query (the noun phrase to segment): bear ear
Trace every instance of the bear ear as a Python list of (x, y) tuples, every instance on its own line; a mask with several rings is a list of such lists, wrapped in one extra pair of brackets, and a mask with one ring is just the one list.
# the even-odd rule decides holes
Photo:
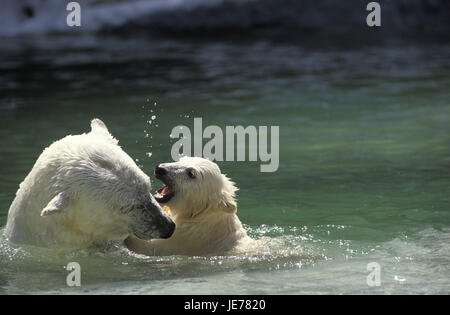
[(232, 199), (222, 199), (220, 202), (220, 209), (228, 213), (233, 213), (237, 212), (237, 205), (233, 197)]
[(61, 192), (54, 197), (41, 212), (41, 216), (43, 217), (54, 214), (55, 213), (61, 212), (63, 210), (68, 206), (69, 202), (69, 197), (65, 192)]
[(108, 130), (105, 124), (100, 119), (96, 118), (91, 121), (91, 133), (98, 135), (103, 137), (109, 141), (114, 144), (118, 144), (118, 140), (113, 137)]
[(223, 176), (224, 184), (221, 195), (221, 199), (219, 203), (219, 207), (224, 211), (228, 213), (235, 213), (237, 210), (237, 204), (234, 197), (235, 197), (235, 193), (238, 189), (237, 188), (232, 181), (228, 179), (225, 175), (221, 175)]

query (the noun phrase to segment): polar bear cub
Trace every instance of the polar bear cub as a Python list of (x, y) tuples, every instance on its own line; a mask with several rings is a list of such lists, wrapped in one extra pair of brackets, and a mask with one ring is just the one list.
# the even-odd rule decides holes
[(91, 130), (88, 134), (70, 135), (55, 142), (43, 151), (29, 174), (20, 185), (9, 211), (5, 235), (14, 243), (21, 243), (47, 247), (83, 248), (103, 245), (110, 241), (123, 241), (130, 233), (144, 239), (171, 237), (175, 227), (174, 223), (166, 214), (150, 193), (150, 179), (120, 147), (101, 120), (95, 118), (91, 123)]
[(155, 170), (155, 176), (162, 181), (165, 185), (155, 193), (155, 200), (170, 207), (170, 213), (176, 224), (175, 233), (169, 239), (156, 239), (149, 241), (143, 241), (131, 236), (125, 242), (129, 249), (142, 254), (151, 255), (202, 255), (221, 254), (233, 251), (247, 243), (252, 241), (248, 236), (236, 214), (237, 206), (234, 196), (237, 189), (232, 181), (222, 174), (218, 166), (214, 163), (203, 158), (195, 157), (182, 157), (178, 162), (160, 164)]

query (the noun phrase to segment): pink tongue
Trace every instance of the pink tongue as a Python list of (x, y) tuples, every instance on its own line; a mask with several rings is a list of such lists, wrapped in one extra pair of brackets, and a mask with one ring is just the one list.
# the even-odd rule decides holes
[(164, 186), (158, 191), (157, 192), (155, 195), (162, 197), (163, 197), (168, 194), (172, 193), (171, 189), (166, 185)]

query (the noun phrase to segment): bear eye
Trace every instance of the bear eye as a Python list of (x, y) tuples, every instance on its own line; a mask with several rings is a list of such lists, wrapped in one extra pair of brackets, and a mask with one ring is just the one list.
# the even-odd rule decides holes
[(195, 179), (196, 177), (196, 173), (194, 169), (190, 168), (188, 169), (186, 170), (188, 171), (186, 171), (188, 175), (191, 179)]

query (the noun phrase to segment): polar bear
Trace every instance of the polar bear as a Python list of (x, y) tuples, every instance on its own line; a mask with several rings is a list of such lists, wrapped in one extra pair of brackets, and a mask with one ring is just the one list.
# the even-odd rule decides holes
[(149, 241), (143, 241), (131, 236), (125, 240), (125, 244), (131, 250), (141, 254), (152, 255), (206, 255), (230, 253), (246, 246), (253, 241), (247, 234), (236, 214), (237, 206), (234, 196), (237, 189), (233, 182), (222, 173), (216, 164), (206, 159), (197, 157), (183, 157), (177, 162), (160, 164), (155, 170), (155, 176), (162, 181), (165, 185), (154, 194), (156, 200), (170, 208), (170, 214), (175, 222), (176, 226), (174, 234), (169, 239), (156, 239)]
[(31, 171), (20, 185), (15, 198), (10, 207), (5, 232), (8, 239), (13, 243), (28, 244), (45, 247), (70, 248), (85, 248), (101, 246), (111, 241), (123, 241), (130, 233), (142, 239), (163, 238), (170, 237), (176, 226), (150, 193), (150, 179), (119, 146), (117, 140), (111, 135), (103, 122), (95, 118), (91, 123), (91, 130), (88, 134), (70, 135), (55, 142), (43, 151)]

